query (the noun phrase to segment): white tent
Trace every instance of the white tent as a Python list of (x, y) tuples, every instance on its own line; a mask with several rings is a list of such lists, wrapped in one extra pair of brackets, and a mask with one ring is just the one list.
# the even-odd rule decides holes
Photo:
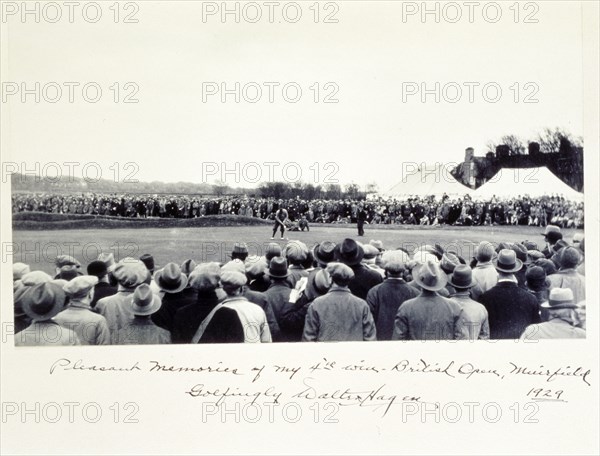
[(463, 196), (466, 194), (471, 194), (473, 190), (457, 181), (451, 174), (452, 168), (443, 164), (438, 164), (430, 166), (423, 165), (419, 166), (406, 166), (402, 171), (401, 181), (385, 192), (385, 196), (389, 197), (428, 196), (432, 195), (439, 196), (446, 194), (450, 196)]
[(489, 180), (472, 194), (474, 200), (480, 199), (487, 200), (494, 196), (501, 197), (514, 197), (520, 195), (528, 195), (531, 197), (559, 195), (568, 199), (578, 201), (583, 201), (584, 197), (583, 193), (577, 192), (555, 175), (546, 167), (538, 167), (536, 168), (504, 168), (499, 171)]

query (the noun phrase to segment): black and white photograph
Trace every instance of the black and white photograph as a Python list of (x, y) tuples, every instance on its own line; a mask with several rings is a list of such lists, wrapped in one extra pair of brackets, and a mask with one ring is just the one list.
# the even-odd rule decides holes
[(494, 454), (594, 454), (598, 452), (598, 329), (599, 3), (595, 1), (450, 2), (446, 1), (135, 1), (1, 1), (0, 40), (2, 207), (2, 394), (2, 454)]

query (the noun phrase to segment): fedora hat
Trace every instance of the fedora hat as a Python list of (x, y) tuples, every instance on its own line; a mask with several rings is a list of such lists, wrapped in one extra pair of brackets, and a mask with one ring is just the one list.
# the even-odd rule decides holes
[(563, 309), (570, 308), (574, 309), (578, 307), (574, 302), (574, 298), (573, 291), (569, 288), (553, 288), (550, 292), (548, 301), (541, 304), (540, 308), (541, 307), (545, 309)]
[(472, 278), (472, 271), (470, 267), (466, 265), (460, 265), (456, 266), (448, 280), (448, 283), (454, 287), (462, 289), (470, 288), (476, 285), (476, 283)]
[(170, 262), (162, 269), (156, 272), (154, 279), (159, 288), (167, 293), (176, 293), (182, 291), (187, 286), (188, 280), (187, 276), (182, 272), (180, 267), (176, 263)]
[(266, 273), (267, 276), (272, 278), (281, 279), (287, 278), (289, 276), (287, 260), (282, 257), (274, 257), (270, 262), (268, 271)]
[(447, 283), (447, 276), (441, 269), (438, 263), (428, 259), (418, 270), (417, 274), (415, 275), (414, 280), (422, 289), (433, 291), (437, 291), (445, 287)]
[(500, 272), (509, 273), (513, 273), (521, 270), (523, 265), (522, 261), (518, 259), (514, 250), (510, 249), (502, 249), (498, 254), (497, 258), (493, 260), (493, 264), (496, 269)]
[(182, 264), (180, 268), (181, 268), (182, 273), (189, 277), (189, 276), (193, 270), (197, 267), (197, 263), (192, 259), (186, 259)]
[(58, 314), (63, 309), (66, 298), (65, 293), (59, 285), (51, 283), (41, 283), (27, 289), (21, 297), (20, 301), (22, 306), (23, 312), (34, 321), (45, 321), (49, 320)]
[(330, 241), (324, 241), (314, 246), (313, 252), (314, 256), (318, 263), (322, 264), (326, 264), (332, 262), (335, 258), (334, 253), (336, 245)]
[(453, 253), (444, 253), (441, 258), (440, 265), (441, 269), (448, 274), (451, 274), (457, 266), (461, 264), (459, 259), (457, 255)]
[(545, 228), (544, 232), (540, 233), (545, 237), (551, 232), (560, 233), (561, 231), (560, 227), (559, 227), (555, 225), (547, 225)]
[(32, 271), (24, 275), (21, 279), (22, 284), (25, 286), (30, 286), (37, 285), (41, 283), (50, 282), (52, 279), (52, 277), (43, 271), (39, 271), (35, 270), (37, 271)]
[(156, 267), (155, 261), (153, 256), (150, 254), (143, 254), (139, 259), (146, 267), (151, 273), (153, 273)]
[(526, 281), (525, 282), (528, 288), (535, 290), (546, 288), (550, 287), (550, 282), (547, 276), (545, 271), (542, 267), (533, 265), (527, 268), (525, 277)]
[(147, 284), (140, 284), (135, 290), (133, 294), (129, 299), (131, 311), (136, 315), (143, 316), (151, 315), (157, 312), (160, 308), (162, 303), (160, 297), (153, 293), (149, 285)]
[(345, 238), (343, 242), (337, 245), (334, 250), (334, 256), (336, 260), (340, 262), (350, 266), (359, 264), (362, 260), (364, 255), (364, 252), (361, 246), (354, 240), (350, 238)]

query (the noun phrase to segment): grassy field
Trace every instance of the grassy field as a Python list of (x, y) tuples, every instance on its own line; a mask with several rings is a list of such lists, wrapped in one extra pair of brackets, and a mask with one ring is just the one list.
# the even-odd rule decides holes
[[(117, 260), (129, 256), (138, 257), (145, 253), (151, 253), (159, 267), (170, 261), (181, 263), (189, 257), (198, 262), (227, 260), (235, 242), (242, 241), (247, 243), (251, 254), (263, 254), (265, 245), (271, 242), (271, 226), (228, 226), (224, 227), (139, 228), (93, 229), (75, 229), (55, 231), (25, 230), (13, 230), (13, 262), (23, 261), (35, 268), (54, 274), (53, 260), (58, 254), (72, 254), (85, 265), (96, 258), (100, 252), (112, 252)], [(465, 259), (472, 255), (474, 245), (483, 240), (487, 240), (496, 244), (503, 241), (518, 242), (528, 239), (542, 244), (541, 227), (447, 227), (443, 228), (395, 227), (367, 227), (364, 238), (357, 237), (355, 225), (344, 226), (314, 225), (309, 232), (289, 232), (285, 235), (290, 239), (299, 239), (311, 246), (316, 242), (327, 240), (339, 242), (347, 236), (367, 243), (371, 238), (381, 240), (386, 248), (405, 247), (411, 252), (417, 245), (438, 243), (445, 247), (453, 246)], [(564, 230), (565, 239), (570, 242), (576, 230)], [(277, 239), (282, 246), (286, 243)]]

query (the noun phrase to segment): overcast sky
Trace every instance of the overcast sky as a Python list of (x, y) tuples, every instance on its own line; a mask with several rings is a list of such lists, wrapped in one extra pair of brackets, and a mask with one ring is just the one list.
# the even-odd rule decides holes
[[(3, 161), (23, 162), (99, 162), (103, 167), (103, 177), (112, 178), (111, 163), (118, 162), (124, 179), (124, 163), (135, 162), (139, 167), (134, 176), (141, 180), (212, 182), (220, 174), (202, 174), (202, 163), (225, 163), (230, 170), (239, 162), (241, 174), (224, 176), (230, 185), (251, 185), (258, 171), (247, 163), (258, 162), (263, 179), (269, 178), (269, 169), (263, 162), (280, 162), (273, 175), (277, 181), (286, 162), (297, 162), (301, 168), (303, 180), (324, 183), (326, 177), (361, 184), (375, 181), (383, 192), (400, 180), (403, 162), (461, 162), (467, 145), (475, 148), (476, 155), (484, 155), (486, 143), (512, 133), (531, 140), (544, 127), (561, 126), (577, 136), (583, 136), (582, 51), (581, 8), (576, 2), (539, 2), (539, 11), (521, 9), (517, 23), (510, 2), (502, 2), (502, 18), (491, 24), (496, 11), (476, 9), (470, 24), (467, 7), (462, 4), (462, 19), (450, 24), (457, 11), (447, 9), (437, 24), (432, 14), (423, 23), (418, 13), (403, 20), (402, 2), (338, 2), (339, 11), (321, 4), (318, 24), (309, 3), (301, 3), (302, 19), (291, 24), (295, 10), (275, 8), (273, 24), (268, 19), (268, 7), (259, 1), (263, 16), (256, 24), (229, 16), (223, 24), (218, 13), (203, 22), (201, 2), (138, 2), (139, 10), (133, 16), (139, 23), (122, 23), (126, 11), (121, 11), (118, 24), (105, 2), (98, 23), (87, 23), (78, 9), (71, 24), (66, 6), (58, 23), (49, 23), (42, 14), (39, 24), (32, 17), (6, 16), (2, 28), (3, 82), (35, 84), (79, 82), (70, 104), (66, 86), (58, 103), (34, 102), (32, 95), (22, 104), (19, 92), (2, 104)], [(242, 98), (238, 104), (230, 94), (223, 104), (219, 94), (203, 99), (203, 82), (229, 85), (255, 83), (263, 87), (262, 97), (254, 104)], [(433, 87), (450, 83), (437, 104), (432, 93), (422, 103), (420, 94), (407, 95), (406, 88)], [(104, 90), (97, 104), (84, 101), (80, 87), (87, 82), (96, 82)], [(294, 104), (283, 99), (281, 87), (292, 81), (303, 89), (300, 100)], [(137, 84), (136, 104), (122, 102), (127, 81)], [(488, 99), (496, 97), (494, 86), (503, 90), (496, 104), (485, 100), (481, 87), (489, 82)], [(280, 83), (274, 90), (274, 103), (270, 103), (266, 82)], [(337, 87), (336, 103), (323, 103), (323, 98)], [(456, 85), (463, 86), (462, 96), (451, 104)], [(120, 84), (119, 103), (113, 102), (115, 82)], [(476, 83), (471, 104), (466, 83)], [(315, 83), (320, 87), (318, 104), (313, 100)], [(323, 23), (328, 12), (338, 23)], [(246, 17), (251, 19), (257, 10), (246, 9)], [(538, 23), (523, 23), (527, 14)], [(257, 95), (248, 85), (247, 98)], [(287, 173), (294, 180), (295, 164)], [(524, 103), (527, 94), (536, 103)], [(49, 86), (47, 97), (56, 96)]]

